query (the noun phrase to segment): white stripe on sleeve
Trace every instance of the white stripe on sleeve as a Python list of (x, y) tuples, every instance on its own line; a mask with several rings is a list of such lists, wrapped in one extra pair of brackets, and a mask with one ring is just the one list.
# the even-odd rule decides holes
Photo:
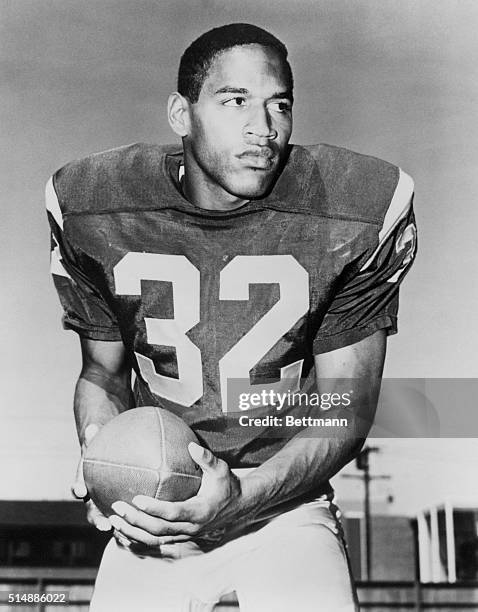
[(397, 225), (409, 212), (411, 205), (411, 200), (414, 189), (414, 180), (399, 168), (399, 177), (395, 191), (384, 219), (383, 225), (379, 233), (379, 243), (374, 252), (361, 269), (362, 272), (367, 269), (373, 261), (384, 243)]
[(56, 193), (53, 183), (52, 177), (51, 176), (47, 183), (45, 191), (46, 208), (52, 215), (59, 227), (63, 230), (63, 218)]
[(55, 275), (64, 277), (72, 280), (71, 277), (64, 267), (62, 261), (60, 251), (58, 245), (51, 251), (50, 268), (50, 272)]

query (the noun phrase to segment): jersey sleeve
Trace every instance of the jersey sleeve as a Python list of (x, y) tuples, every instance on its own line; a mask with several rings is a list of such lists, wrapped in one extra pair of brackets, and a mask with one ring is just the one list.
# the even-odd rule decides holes
[(50, 268), (53, 279), (63, 310), (63, 325), (65, 329), (73, 330), (83, 337), (94, 340), (112, 341), (121, 340), (121, 336), (116, 318), (93, 281), (82, 269), (81, 257), (69, 242), (64, 229), (64, 219), (52, 177), (48, 182), (45, 190), (47, 213), (51, 231), (51, 253)]
[(357, 271), (336, 294), (323, 320), (313, 345), (314, 354), (324, 353), (356, 343), (380, 329), (385, 329), (388, 335), (397, 333), (397, 322), (399, 295), (399, 285), (408, 271), (416, 255), (417, 245), (415, 219), (413, 209), (413, 181), (409, 176), (401, 172), (400, 179), (378, 235), (378, 244), (359, 266)]

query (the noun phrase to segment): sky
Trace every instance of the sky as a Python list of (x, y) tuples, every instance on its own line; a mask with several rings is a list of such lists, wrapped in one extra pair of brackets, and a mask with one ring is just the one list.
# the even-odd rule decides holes
[[(0, 54), (1, 222), (0, 227), (2, 339), (0, 362), (4, 393), (0, 408), (0, 499), (67, 499), (78, 452), (71, 405), (74, 386), (80, 365), (78, 340), (73, 333), (61, 330), (61, 310), (48, 274), (49, 240), (43, 201), (44, 184), (53, 171), (71, 159), (132, 142), (175, 142), (164, 115), (167, 96), (174, 89), (178, 62), (183, 49), (206, 29), (232, 21), (250, 21), (271, 30), (288, 45), (295, 81), (295, 121), (292, 142), (335, 144), (386, 159), (412, 175), (416, 185), (416, 211), (419, 228), (419, 256), (401, 291), (399, 334), (390, 339), (385, 374), (392, 378), (477, 378), (478, 286), (475, 280), (478, 261), (476, 192), (478, 186), (477, 55), (478, 4), (473, 0), (337, 0), (253, 1), (103, 0), (81, 3), (71, 0), (0, 0)], [(478, 461), (478, 442), (471, 439), (372, 440), (382, 451), (372, 457), (372, 471), (393, 477), (373, 484), (373, 499), (378, 508), (389, 495), (394, 495), (387, 511), (413, 513), (416, 509), (444, 499), (471, 496), (478, 500), (478, 487), (472, 466)], [(340, 498), (361, 497), (360, 483), (338, 477), (334, 481)]]

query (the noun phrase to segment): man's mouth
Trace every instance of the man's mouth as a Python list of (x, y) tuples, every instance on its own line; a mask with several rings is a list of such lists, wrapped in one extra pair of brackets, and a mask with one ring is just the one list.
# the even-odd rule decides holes
[(268, 148), (262, 149), (249, 149), (244, 151), (237, 156), (240, 160), (244, 162), (247, 167), (266, 170), (270, 169), (273, 165), (275, 157), (274, 152)]

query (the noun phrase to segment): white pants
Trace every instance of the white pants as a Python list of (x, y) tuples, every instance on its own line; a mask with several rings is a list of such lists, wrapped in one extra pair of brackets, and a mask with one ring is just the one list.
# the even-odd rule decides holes
[(90, 612), (209, 612), (223, 595), (236, 590), (241, 612), (353, 612), (356, 607), (340, 525), (329, 507), (330, 503), (322, 501), (309, 502), (273, 518), (266, 524), (244, 535), (240, 535), (209, 552), (203, 552), (195, 543), (174, 544), (173, 558), (141, 557), (119, 546), (113, 538), (106, 547), (97, 579)]

